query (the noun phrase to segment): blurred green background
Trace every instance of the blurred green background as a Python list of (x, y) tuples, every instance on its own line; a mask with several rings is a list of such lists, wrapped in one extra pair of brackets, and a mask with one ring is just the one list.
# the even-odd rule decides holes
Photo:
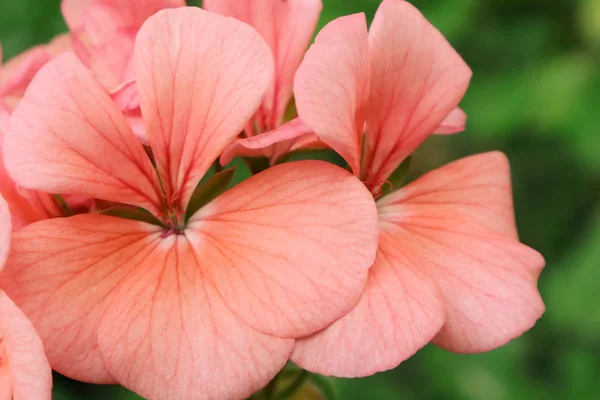
[[(530, 332), (501, 349), (478, 355), (455, 355), (430, 345), (395, 370), (368, 378), (351, 380), (335, 379), (334, 383), (340, 399), (480, 399), (493, 400), (516, 399), (600, 399), (600, 154), (600, 0), (411, 0), (445, 36), (474, 70), (473, 80), (462, 106), (469, 115), (467, 132), (449, 137), (433, 137), (417, 152), (413, 174), (417, 175), (462, 156), (494, 149), (505, 151), (511, 161), (518, 226), (522, 241), (540, 251), (548, 261), (539, 286), (548, 311)], [(59, 0), (0, 1), (0, 38), (6, 59), (35, 44), (44, 42), (66, 29), (59, 10)], [(138, 399), (120, 387), (98, 387), (74, 383), (57, 376), (54, 399)], [(325, 0), (320, 26), (341, 15), (364, 11), (371, 19), (380, 0)]]

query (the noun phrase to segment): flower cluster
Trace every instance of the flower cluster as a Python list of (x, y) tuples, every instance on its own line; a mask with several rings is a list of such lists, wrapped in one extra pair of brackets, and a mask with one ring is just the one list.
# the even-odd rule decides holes
[[(51, 368), (74, 379), (92, 383), (118, 383), (150, 399), (243, 399), (262, 389), (290, 360), (307, 371), (342, 377), (360, 377), (393, 368), (430, 342), (454, 352), (471, 353), (495, 349), (529, 329), (545, 310), (536, 286), (544, 261), (540, 254), (519, 242), (514, 218), (508, 161), (501, 153), (480, 154), (459, 160), (403, 185), (413, 152), (431, 135), (462, 132), (467, 116), (458, 106), (468, 86), (472, 72), (444, 38), (413, 6), (403, 0), (383, 0), (369, 30), (363, 13), (339, 18), (325, 26), (307, 51), (321, 11), (321, 0), (204, 0), (204, 9), (185, 6), (184, 0), (62, 0), (62, 10), (71, 33), (28, 51), (0, 67), (0, 266), (0, 398), (31, 400), (51, 398)], [(347, 162), (347, 169), (319, 160), (286, 162), (290, 154), (305, 149), (333, 149)], [(236, 157), (246, 160), (255, 174), (231, 188), (232, 170), (221, 170)]]

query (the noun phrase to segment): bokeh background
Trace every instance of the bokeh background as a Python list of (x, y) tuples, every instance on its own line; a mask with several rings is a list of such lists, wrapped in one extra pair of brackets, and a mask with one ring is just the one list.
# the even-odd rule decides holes
[[(511, 161), (517, 221), (522, 241), (541, 252), (548, 262), (539, 285), (548, 311), (531, 331), (501, 349), (478, 355), (455, 355), (430, 345), (395, 370), (362, 379), (335, 379), (333, 383), (340, 399), (438, 399), (442, 400), (484, 399), (488, 400), (521, 399), (600, 399), (600, 0), (411, 0), (445, 36), (475, 71), (472, 83), (462, 106), (469, 115), (468, 130), (460, 135), (430, 138), (413, 158), (415, 167), (411, 173), (415, 176), (462, 156), (494, 149), (505, 151)], [(59, 0), (1, 0), (0, 5), (0, 38), (6, 59), (35, 44), (46, 42), (66, 28), (59, 11)], [(59, 400), (84, 399), (140, 399), (123, 388), (79, 384), (56, 376), (54, 398)], [(371, 20), (380, 0), (324, 0), (320, 26), (341, 15), (364, 11)]]

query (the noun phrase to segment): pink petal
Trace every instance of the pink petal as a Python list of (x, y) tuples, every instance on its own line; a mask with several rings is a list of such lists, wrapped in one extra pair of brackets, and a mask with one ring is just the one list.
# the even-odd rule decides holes
[(229, 308), (244, 322), (258, 331), (284, 337), (304, 336), (323, 328), (350, 311), (360, 296), (376, 253), (378, 230), (373, 198), (360, 181), (344, 170), (331, 164), (318, 161), (303, 161), (275, 166), (231, 189), (197, 212), (190, 221), (190, 229), (196, 234), (188, 236), (204, 264), (215, 268), (205, 268), (205, 274)]
[(7, 112), (0, 108), (0, 193), (8, 204), (13, 229), (17, 229), (36, 221), (61, 215), (61, 211), (57, 205), (52, 195), (45, 193), (25, 189), (16, 185), (8, 174), (4, 166), (3, 145), (4, 133), (8, 125), (9, 116)]
[(3, 399), (26, 400), (34, 399), (41, 400), (51, 400), (52, 373), (44, 352), (43, 346), (31, 323), (7, 296), (4, 292), (0, 290), (0, 395)]
[(0, 194), (0, 272), (3, 268), (9, 253), (10, 248), (11, 228), (12, 230), (11, 218), (8, 205)]
[(268, 48), (260, 36), (246, 24), (192, 7), (164, 11), (150, 18), (141, 30), (136, 43), (136, 63), (137, 83), (149, 141), (152, 146), (161, 178), (168, 196), (179, 199), (181, 206), (185, 208), (198, 182), (215, 160), (243, 129), (245, 124), (255, 112), (273, 74), (272, 59)]
[(458, 107), (451, 112), (433, 134), (438, 134), (442, 135), (459, 133), (465, 130), (466, 127), (467, 115), (463, 110)]
[(99, 80), (106, 88), (111, 89), (134, 77), (131, 63), (136, 34), (146, 19), (162, 9), (186, 6), (184, 0), (63, 0), (62, 5), (63, 14), (68, 25), (73, 34), (73, 42), (74, 50), (80, 58), (94, 73)]
[(4, 153), (6, 168), (15, 181), (21, 186), (51, 193), (72, 194), (136, 205), (145, 208), (151, 212), (157, 212), (161, 204), (160, 196), (154, 170), (145, 152), (132, 133), (127, 121), (97, 82), (92, 79), (87, 71), (72, 53), (64, 53), (48, 63), (33, 80), (25, 96), (13, 114), (4, 142)]
[(156, 248), (162, 234), (162, 228), (144, 223), (99, 215), (80, 215), (75, 217), (46, 220), (28, 226), (13, 234), (12, 251), (5, 269), (0, 276), (0, 284), (31, 320), (43, 341), (51, 366), (58, 372), (78, 380), (97, 383), (115, 382), (108, 372), (97, 347), (97, 332), (111, 295), (122, 280)]
[(430, 274), (444, 295), (448, 310), (445, 325), (434, 340), (436, 344), (455, 352), (477, 352), (490, 350), (506, 343), (531, 328), (544, 311), (544, 306), (536, 287), (538, 277), (544, 265), (543, 257), (534, 250), (518, 242), (513, 218), (509, 167), (505, 156), (500, 153), (488, 153), (462, 159), (430, 173), (396, 192), (381, 199), (378, 203), (381, 226), (385, 229), (397, 229), (419, 244), (411, 249), (420, 252), (426, 261), (420, 266)]
[(77, 28), (83, 25), (86, 9), (93, 3), (98, 0), (62, 0), (61, 5), (61, 10), (64, 18), (68, 26), (72, 29)]
[(352, 311), (322, 331), (310, 337), (297, 341), (291, 360), (304, 369), (322, 374), (346, 377), (360, 377), (395, 368), (398, 364), (412, 355), (432, 339), (444, 323), (445, 309), (443, 298), (428, 273), (421, 268), (425, 260), (418, 250), (418, 241), (397, 229), (381, 230), (379, 248), (375, 262), (369, 272), (369, 280), (360, 300)]
[(0, 74), (0, 98), (9, 95), (17, 97), (21, 97), (34, 76), (44, 64), (50, 60), (51, 56), (43, 46), (36, 46), (10, 60), (1, 67)]
[(309, 44), (317, 24), (322, 7), (322, 0), (205, 0), (203, 6), (206, 10), (233, 17), (254, 27), (262, 36), (271, 49), (275, 60), (275, 76), (264, 97), (262, 108), (262, 114), (266, 120), (264, 125), (268, 131), (277, 128), (282, 122), (286, 107), (292, 97), (292, 88), (294, 75), (300, 63)]
[(314, 132), (300, 120), (297, 118), (289, 122), (274, 130), (247, 138), (236, 139), (230, 146), (226, 148), (220, 158), (221, 165), (227, 165), (237, 156), (249, 157), (262, 156), (268, 156), (273, 164), (282, 156), (288, 153), (298, 139), (303, 136), (312, 134)]
[(369, 38), (371, 65), (371, 76), (370, 113), (367, 123), (367, 147), (364, 161), (368, 167), (369, 179), (373, 181), (384, 181), (442, 122), (458, 104), (467, 89), (472, 72), (442, 35), (410, 3), (399, 0), (384, 0), (380, 6), (370, 29)]
[(144, 397), (155, 399), (245, 399), (266, 385), (285, 364), (293, 347), (293, 341), (259, 333), (240, 321), (217, 291), (215, 284), (206, 273), (207, 269), (220, 268), (225, 265), (205, 264), (210, 259), (194, 248), (195, 236), (172, 235), (156, 244), (146, 260), (138, 265), (117, 289), (105, 315), (98, 336), (100, 349), (109, 369), (119, 382)]
[(366, 23), (364, 14), (357, 14), (337, 19), (321, 30), (297, 72), (294, 83), (294, 92), (299, 116), (308, 126), (314, 130), (320, 139), (339, 153), (349, 164), (356, 176), (360, 174), (362, 138), (369, 89), (368, 38)]
[(12, 256), (0, 278), (0, 283), (29, 316), (43, 339), (51, 365), (59, 372), (78, 380), (101, 383), (117, 381), (145, 397), (156, 399), (203, 398), (242, 398), (261, 388), (283, 367), (293, 347), (293, 341), (256, 332), (240, 321), (223, 302), (205, 270), (223, 266), (205, 264), (204, 254), (190, 246), (198, 234), (174, 234), (165, 238), (162, 228), (144, 223), (98, 215), (82, 215), (74, 217), (44, 221), (28, 226), (15, 234)]

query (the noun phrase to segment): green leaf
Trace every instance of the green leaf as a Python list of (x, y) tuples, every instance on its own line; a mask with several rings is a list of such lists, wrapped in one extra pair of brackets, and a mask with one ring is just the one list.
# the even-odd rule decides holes
[(217, 173), (204, 182), (201, 182), (196, 188), (189, 203), (186, 213), (186, 221), (190, 218), (201, 208), (209, 203), (219, 195), (226, 191), (232, 180), (236, 169), (227, 169)]
[(163, 226), (162, 222), (152, 214), (144, 209), (140, 208), (114, 208), (102, 212), (101, 214), (116, 217), (139, 221), (145, 222), (159, 226)]
[(412, 156), (407, 157), (395, 171), (390, 175), (388, 179), (391, 185), (383, 185), (382, 190), (382, 195), (384, 196), (400, 188), (405, 181), (408, 174), (410, 170)]

